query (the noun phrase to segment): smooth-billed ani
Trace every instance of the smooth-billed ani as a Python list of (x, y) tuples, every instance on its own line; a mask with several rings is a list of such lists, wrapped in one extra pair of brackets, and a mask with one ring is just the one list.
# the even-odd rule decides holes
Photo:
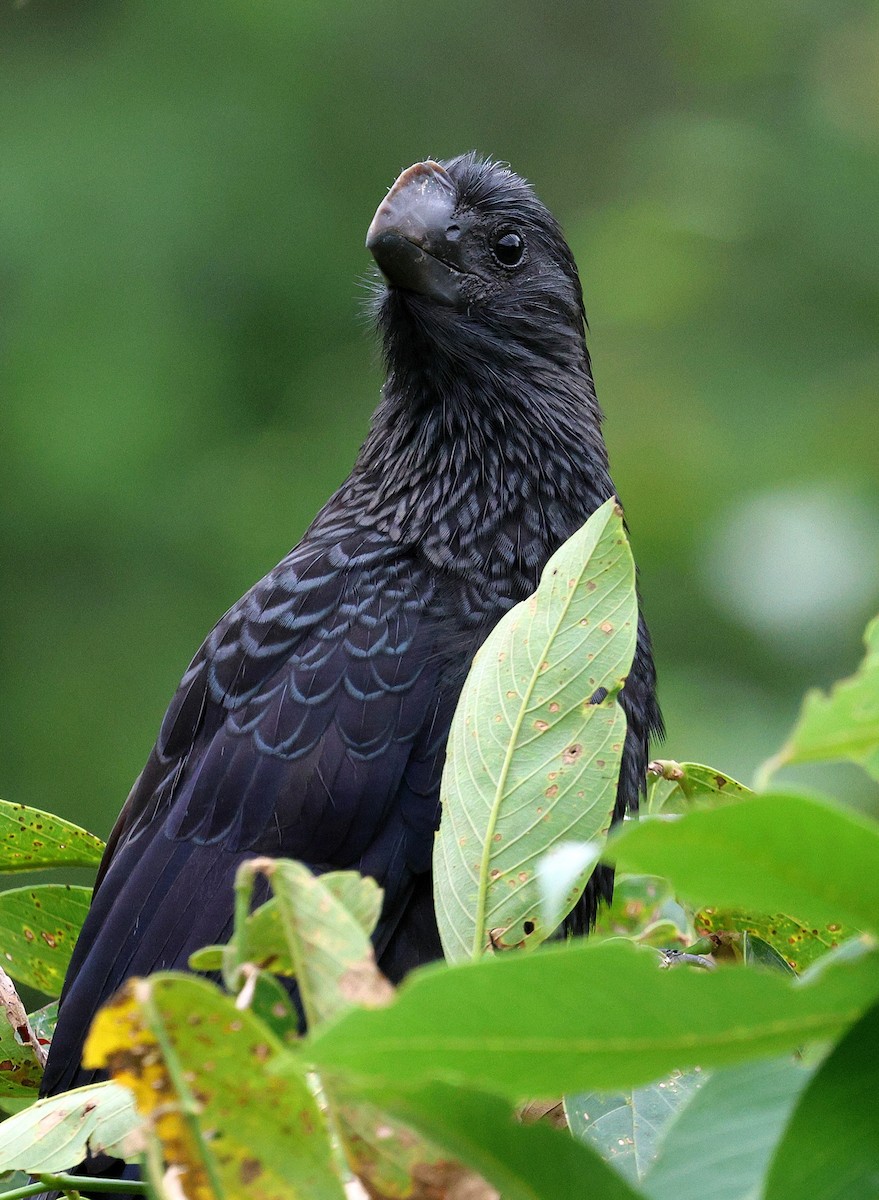
[[(193, 950), (229, 937), (235, 867), (252, 854), (293, 856), (315, 869), (354, 868), (377, 879), (386, 895), (374, 941), (380, 966), (392, 979), (441, 954), (432, 905), (430, 868), (445, 744), (454, 707), (470, 661), (499, 616), (532, 591), (549, 556), (613, 492), (585, 338), (582, 293), (574, 260), (557, 223), (523, 180), (504, 166), (469, 154), (444, 163), (421, 161), (402, 173), (375, 214), (366, 242), (383, 274), (375, 305), (388, 373), (382, 398), (351, 474), (316, 517), (299, 544), (219, 621), (189, 666), (161, 725), (158, 740), (117, 821), (101, 866), (94, 901), (71, 962), (44, 1082), (49, 1094), (85, 1081), (80, 1062), (83, 1039), (97, 1009), (128, 976), (185, 966)], [(648, 738), (661, 724), (648, 634), (642, 621), (634, 666), (620, 698), (629, 720), (615, 815), (636, 807), (647, 764)], [(587, 930), (600, 898), (610, 896), (612, 875), (599, 867), (569, 923)]]

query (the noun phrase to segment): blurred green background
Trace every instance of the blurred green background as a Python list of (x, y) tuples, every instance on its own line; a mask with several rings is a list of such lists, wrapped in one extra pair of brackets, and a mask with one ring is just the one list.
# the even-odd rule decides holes
[[(165, 706), (198, 643), (226, 607), (286, 552), (351, 464), (381, 386), (376, 354), (362, 311), (366, 227), (387, 186), (413, 160), (476, 148), (512, 162), (563, 221), (580, 264), (591, 322), (590, 342), (617, 486), (626, 504), (656, 647), (669, 732), (663, 756), (704, 760), (746, 779), (789, 729), (803, 689), (854, 668), (862, 625), (879, 606), (879, 439), (875, 430), (879, 311), (879, 8), (873, 3), (755, 0), (549, 2), (309, 3), (304, 0), (35, 0), (0, 11), (0, 317), (2, 632), (0, 795), (58, 811), (106, 833), (150, 747)], [(871, 803), (855, 771), (844, 776), (850, 799)]]

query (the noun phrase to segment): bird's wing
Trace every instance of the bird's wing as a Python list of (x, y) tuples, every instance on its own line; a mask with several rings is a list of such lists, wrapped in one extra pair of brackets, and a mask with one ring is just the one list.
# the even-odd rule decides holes
[(454, 698), (445, 683), (440, 627), (431, 612), (433, 583), (413, 562), (384, 544), (353, 534), (340, 542), (301, 545), (224, 616), (193, 660), (164, 718), (158, 741), (117, 822), (100, 873), (94, 901), (71, 963), (46, 1080), (47, 1091), (71, 1085), (79, 1064), (82, 1038), (97, 1007), (130, 975), (185, 965), (191, 951), (228, 936), (232, 911), (232, 883), (238, 863), (253, 853), (293, 856), (316, 869), (350, 867), (374, 876), (387, 892), (377, 945), (380, 951), (402, 918), (418, 875), (429, 869), (443, 750)]

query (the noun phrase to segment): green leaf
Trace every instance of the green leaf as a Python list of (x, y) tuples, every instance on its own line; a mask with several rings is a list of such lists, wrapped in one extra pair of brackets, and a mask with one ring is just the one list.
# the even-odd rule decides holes
[(12, 1026), (6, 1018), (4, 1010), (0, 1006), (0, 1102), (8, 1100), (19, 1100), (32, 1101), (37, 1098), (43, 1072), (42, 1066), (29, 1045), (23, 1045), (17, 1040)]
[(280, 1076), (270, 1068), (284, 1050), (268, 1028), (249, 1010), (238, 1011), (233, 1000), (204, 979), (159, 973), (148, 979), (130, 980), (99, 1013), (90, 1031), (84, 1054), (86, 1068), (107, 1068), (118, 1082), (131, 1089), (150, 1138), (159, 1141), (166, 1164), (181, 1169), (180, 1187), (189, 1200), (219, 1200), (249, 1194), (270, 1200), (342, 1200), (342, 1187), (334, 1171), (326, 1124), (304, 1076), (292, 1070)]
[(114, 1082), (106, 1081), (41, 1100), (0, 1124), (0, 1170), (17, 1169), (32, 1173), (64, 1171), (76, 1166), (90, 1153), (110, 1152), (123, 1156), (119, 1144), (140, 1126), (132, 1092)]
[(819, 1067), (792, 1116), (770, 1166), (765, 1191), (765, 1200), (871, 1200), (879, 1194), (879, 1139), (876, 1135), (876, 1099), (879, 1094), (879, 1005), (874, 1005), (847, 1033)]
[(98, 866), (103, 854), (104, 844), (100, 839), (77, 826), (54, 815), (21, 805), (0, 800), (0, 873), (30, 871), (58, 866)]
[(610, 906), (601, 906), (597, 915), (593, 938), (601, 938), (625, 936), (636, 940), (640, 943), (668, 949), (682, 949), (693, 941), (691, 926), (686, 911), (673, 899), (668, 881), (657, 876), (646, 876), (618, 873), (615, 880), (613, 897)]
[(0, 963), (12, 977), (53, 997), (60, 994), (71, 955), (91, 900), (92, 888), (69, 885), (46, 884), (32, 887), (11, 889), (0, 894)]
[(369, 1196), (375, 1200), (426, 1200), (459, 1197), (463, 1200), (498, 1200), (496, 1191), (469, 1167), (454, 1157), (454, 1152), (423, 1136), (411, 1120), (404, 1122), (390, 1115), (387, 1108), (352, 1095), (326, 1093), (349, 1167), (364, 1185)]
[(745, 931), (742, 935), (742, 949), (744, 965), (779, 971), (792, 975), (797, 974), (783, 957), (772, 945), (756, 935)]
[(656, 760), (649, 765), (645, 811), (649, 814), (688, 812), (696, 802), (704, 806), (733, 802), (753, 795), (752, 791), (731, 777), (715, 769), (701, 764), (668, 760)]
[[(812, 1072), (788, 1058), (743, 1064), (714, 1072), (671, 1125), (660, 1147), (658, 1158), (642, 1183), (642, 1190), (653, 1200), (704, 1200), (708, 1194), (712, 1200), (751, 1200), (761, 1193), (761, 1185), (770, 1157), (803, 1088), (808, 1084)], [(802, 1191), (797, 1200), (810, 1194)]]
[(699, 930), (711, 933), (730, 931), (756, 936), (773, 948), (795, 972), (800, 973), (823, 955), (854, 934), (854, 930), (835, 922), (828, 926), (808, 928), (793, 918), (782, 914), (766, 915), (758, 912), (733, 909), (704, 908), (695, 915), (695, 924)]
[(590, 1144), (627, 1179), (637, 1183), (643, 1178), (655, 1157), (669, 1124), (692, 1099), (708, 1077), (698, 1069), (691, 1072), (674, 1071), (669, 1076), (644, 1086), (621, 1093), (590, 1092), (565, 1097), (565, 1108), (571, 1133), (577, 1138)]
[[(539, 858), (561, 841), (604, 840), (611, 819), (626, 727), (624, 713), (615, 698), (631, 666), (638, 618), (633, 563), (616, 500), (609, 500), (549, 559), (536, 593), (501, 618), (474, 660), (453, 719), (442, 786), (442, 819), (434, 850), (434, 889), (438, 924), (446, 958), (455, 962), (480, 955), (488, 948), (535, 945), (554, 932), (542, 915), (536, 869)], [(581, 879), (567, 898), (565, 912), (570, 911), (587, 880)], [(599, 687), (609, 691), (602, 704), (588, 703)]]
[[(295, 976), (295, 967), (290, 953), (277, 898), (272, 898), (247, 916), (244, 926), (243, 940), (239, 939), (236, 950), (236, 962), (250, 962), (277, 975)], [(329, 891), (369, 937), (374, 930), (380, 915), (383, 895), (382, 891), (373, 879), (352, 871), (338, 871), (321, 874), (321, 886)], [(225, 946), (209, 946), (194, 952), (188, 960), (192, 970), (213, 971), (221, 969), (224, 961)]]
[(773, 973), (731, 967), (713, 972), (658, 969), (658, 955), (620, 940), (597, 945), (567, 944), (526, 955), (504, 955), (456, 967), (436, 966), (412, 973), (401, 986), (394, 1004), (374, 1011), (354, 1010), (309, 1038), (306, 1049), (319, 1069), (393, 1081), (443, 1077), (519, 1099), (529, 1096), (552, 1096), (592, 1089), (626, 1088), (649, 1082), (676, 1068), (717, 1065), (786, 1052), (809, 1040), (835, 1037), (879, 995), (879, 954), (828, 967), (810, 987)]
[(848, 760), (862, 765), (875, 779), (879, 779), (879, 616), (868, 627), (865, 634), (867, 653), (858, 670), (853, 676), (837, 683), (827, 695), (815, 689), (806, 695), (799, 719), (787, 744), (764, 768), (764, 778), (784, 764), (840, 760)]
[(672, 819), (657, 818), (629, 824), (609, 843), (606, 856), (624, 871), (664, 875), (673, 881), (678, 894), (696, 906), (708, 905), (786, 914), (823, 935), (837, 932), (843, 922), (864, 930), (879, 930), (879, 825), (847, 810), (805, 797), (786, 795), (763, 795), (705, 813), (697, 811)]
[[(381, 893), (374, 881), (352, 873), (333, 873), (328, 885), (324, 876), (315, 876), (308, 868), (292, 860), (259, 858), (242, 863), (236, 879), (237, 906), (236, 931), (227, 949), (226, 976), (233, 981), (238, 969), (254, 953), (262, 956), (273, 971), (282, 970), (295, 976), (308, 1022), (312, 1026), (337, 1015), (353, 1004), (378, 1005), (389, 1002), (394, 989), (377, 969), (368, 930), (381, 904)], [(259, 873), (267, 875), (274, 892), (273, 907), (250, 927), (240, 914), (248, 912), (254, 877)], [(251, 941), (254, 927), (261, 942), (255, 948)]]
[(30, 1014), (29, 1018), (32, 1030), (38, 1039), (45, 1044), (51, 1042), (57, 1021), (59, 1005), (57, 999)]
[(637, 1194), (593, 1150), (542, 1123), (523, 1125), (516, 1122), (508, 1104), (494, 1096), (434, 1081), (416, 1089), (405, 1085), (370, 1092), (375, 1103), (416, 1128), (495, 1185), (505, 1200), (560, 1200), (565, 1197), (599, 1197), (603, 1200), (637, 1200)]

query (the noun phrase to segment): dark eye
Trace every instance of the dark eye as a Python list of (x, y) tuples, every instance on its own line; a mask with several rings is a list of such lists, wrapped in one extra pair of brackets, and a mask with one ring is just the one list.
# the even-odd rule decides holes
[(517, 232), (510, 230), (505, 230), (494, 236), (491, 243), (492, 252), (499, 263), (507, 267), (515, 267), (523, 260), (525, 249), (524, 239)]

